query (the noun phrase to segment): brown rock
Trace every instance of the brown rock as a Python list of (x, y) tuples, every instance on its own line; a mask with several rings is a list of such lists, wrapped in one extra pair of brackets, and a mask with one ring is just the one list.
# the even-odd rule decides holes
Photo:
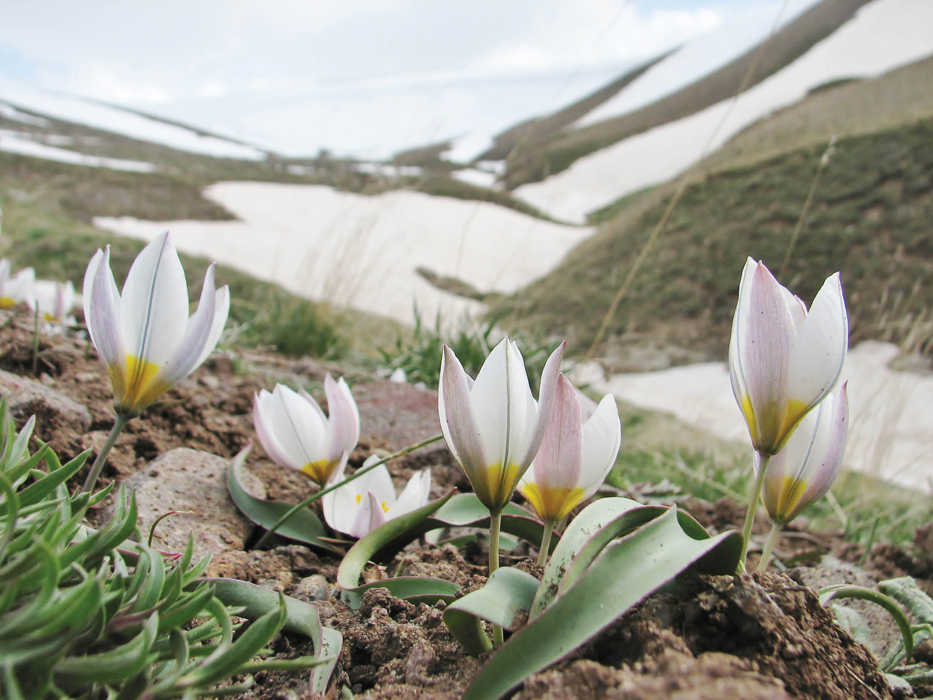
[[(190, 535), (193, 539), (195, 558), (218, 554), (227, 550), (242, 550), (253, 526), (241, 515), (230, 498), (226, 484), (228, 460), (206, 453), (186, 448), (178, 448), (172, 450), (122, 482), (129, 488), (135, 491), (141, 532), (145, 537), (155, 519), (173, 510), (179, 513), (159, 522), (152, 541), (155, 547), (169, 551), (184, 551)], [(265, 494), (261, 482), (247, 474), (245, 487), (254, 496), (264, 498)]]
[(91, 424), (91, 415), (86, 407), (38, 381), (0, 370), (0, 396), (6, 398), (9, 409), (17, 422), (24, 422), (32, 415), (37, 415), (36, 435), (47, 441), (57, 431), (64, 428), (73, 431), (87, 431)]

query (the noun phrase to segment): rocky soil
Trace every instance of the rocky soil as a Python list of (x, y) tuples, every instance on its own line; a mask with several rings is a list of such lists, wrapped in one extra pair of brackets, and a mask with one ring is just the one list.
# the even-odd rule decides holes
[[(361, 412), (362, 438), (350, 461), (355, 468), (376, 449), (393, 451), (439, 432), (434, 392), (366, 377), (361, 371), (251, 351), (238, 350), (216, 355), (125, 429), (111, 454), (102, 479), (122, 481), (136, 490), (143, 530), (167, 510), (181, 511), (158, 524), (154, 539), (160, 548), (178, 551), (192, 534), (198, 553), (213, 555), (210, 574), (243, 578), (316, 604), (325, 624), (339, 629), (344, 637), (333, 693), (345, 686), (362, 698), (459, 698), (485, 660), (466, 655), (442, 623), (442, 605), (411, 604), (377, 588), (365, 592), (360, 610), (352, 611), (340, 601), (334, 584), (338, 558), (332, 554), (281, 541), (271, 549), (251, 549), (259, 534), (236, 510), (226, 493), (225, 478), (228, 461), (254, 438), (250, 412), (253, 393), (278, 381), (303, 384), (317, 394), (325, 372), (348, 375)], [(933, 592), (933, 527), (918, 531), (915, 547), (877, 546), (869, 553), (834, 536), (790, 529), (777, 547), (778, 558), (802, 564), (784, 573), (736, 577), (684, 577), (677, 585), (653, 596), (556, 666), (530, 677), (518, 691), (518, 698), (782, 698), (786, 697), (877, 698), (894, 697), (870, 652), (834, 623), (809, 586), (840, 580), (871, 581), (898, 575), (914, 575), (928, 592)], [(105, 371), (80, 331), (41, 335), (37, 377), (32, 373), (32, 323), (27, 313), (1, 311), (0, 320), (0, 391), (19, 420), (37, 414), (36, 435), (67, 459), (88, 448), (95, 454), (112, 426), (112, 395)], [(391, 564), (391, 575), (429, 575), (454, 581), (464, 593), (483, 584), (486, 556), (479, 546), (410, 545)], [(247, 461), (252, 495), (293, 502), (307, 495), (312, 484), (301, 474), (277, 467), (255, 446)], [(469, 486), (441, 441), (393, 462), (390, 470), (401, 485), (417, 468), (432, 467), (432, 496)], [(712, 532), (737, 527), (743, 508), (731, 501), (712, 503), (689, 500), (681, 504)], [(262, 672), (250, 698), (307, 697), (307, 677), (298, 673)], [(310, 652), (308, 640), (283, 634), (274, 651), (284, 657)], [(891, 640), (883, 615), (877, 619), (879, 649)], [(386, 568), (372, 564), (363, 575), (370, 581), (388, 575)], [(521, 547), (506, 555), (525, 565), (529, 551)], [(807, 567), (829, 553), (838, 564)], [(918, 653), (933, 656), (929, 642)], [(106, 504), (94, 516), (106, 518)]]

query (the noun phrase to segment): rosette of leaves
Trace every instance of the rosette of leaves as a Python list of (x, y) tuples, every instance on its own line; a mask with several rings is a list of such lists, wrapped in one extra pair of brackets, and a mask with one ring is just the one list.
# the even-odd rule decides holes
[[(64, 464), (46, 444), (32, 455), (28, 447), (35, 420), (31, 418), (17, 434), (4, 402), (0, 402), (0, 696), (8, 699), (69, 697), (108, 698), (137, 698), (198, 697), (219, 692), (216, 685), (236, 674), (247, 674), (263, 668), (315, 668), (311, 678), (311, 691), (324, 691), (338, 644), (333, 631), (321, 627), (313, 606), (236, 581), (213, 581), (200, 578), (209, 561), (193, 562), (190, 544), (184, 555), (164, 554), (131, 539), (136, 527), (136, 500), (124, 490), (117, 495), (114, 516), (96, 530), (83, 523), (87, 509), (107, 496), (110, 490), (72, 495), (65, 484), (86, 463), (87, 452)], [(291, 660), (254, 660), (284, 626), (312, 637), (316, 654)], [(238, 615), (256, 618), (247, 625), (238, 623)]]

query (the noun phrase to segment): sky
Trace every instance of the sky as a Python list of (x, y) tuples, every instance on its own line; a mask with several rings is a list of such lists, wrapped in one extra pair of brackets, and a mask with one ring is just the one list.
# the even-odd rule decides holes
[(488, 131), (508, 126), (513, 120), (555, 108), (590, 91), (635, 64), (717, 28), (735, 15), (776, 14), (782, 0), (578, 0), (470, 0), (344, 0), (190, 1), (137, 2), (46, 0), (34, 3), (5, 3), (0, 31), (0, 78), (40, 87), (122, 104), (233, 135), (291, 155), (312, 154), (320, 148), (376, 157), (398, 147), (459, 136), (478, 124)]

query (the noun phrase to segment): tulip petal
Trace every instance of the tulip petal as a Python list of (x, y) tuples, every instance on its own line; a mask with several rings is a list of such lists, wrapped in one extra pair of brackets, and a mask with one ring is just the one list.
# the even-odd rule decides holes
[(790, 354), (786, 389), (788, 398), (798, 401), (811, 408), (826, 396), (837, 383), (842, 373), (848, 344), (848, 331), (847, 314), (839, 274), (837, 273), (826, 279), (817, 295), (809, 312), (801, 326)]
[(188, 314), (188, 295), (184, 272), (180, 260), (167, 232), (149, 243), (132, 263), (122, 291), (120, 320), (122, 336), (127, 346), (127, 351), (135, 356), (141, 364), (148, 363), (160, 367), (170, 360), (173, 353), (183, 340)]
[(269, 423), (275, 427), (275, 434), (282, 449), (289, 457), (289, 465), (297, 465), (299, 469), (328, 459), (323, 446), (327, 428), (319, 418), (319, 414), (306, 400), (285, 385), (277, 385), (268, 404), (269, 408)]
[(393, 518), (401, 516), (425, 505), (429, 501), (431, 484), (431, 469), (424, 469), (415, 473), (410, 479), (390, 509), (390, 516)]
[(279, 442), (271, 418), (271, 403), (275, 401), (274, 396), (265, 390), (261, 390), (254, 398), (252, 417), (259, 441), (270, 458), (278, 464), (300, 469), (303, 463), (293, 459), (292, 455), (288, 454)]
[(348, 386), (343, 378), (335, 382), (329, 373), (325, 377), (324, 386), (328, 404), (329, 418), (327, 425), (328, 436), (327, 440), (328, 448), (328, 455), (331, 460), (339, 459), (341, 455), (350, 453), (358, 442), (360, 433), (360, 422), (358, 408)]
[(205, 350), (217, 315), (216, 311), (217, 293), (214, 287), (214, 265), (210, 264), (205, 275), (198, 307), (195, 313), (188, 319), (183, 339), (170, 360), (163, 370), (163, 376), (167, 382), (174, 383), (188, 375), (197, 367), (202, 356), (206, 356)]
[[(509, 352), (507, 337), (496, 345), (485, 360), (476, 378), (469, 396), (469, 404), (473, 419), (473, 423), (478, 434), (478, 447), (482, 457), (479, 463), (486, 467), (497, 465), (505, 465), (510, 446), (508, 442), (511, 433), (509, 424), (511, 418), (510, 403), (514, 400), (510, 391)], [(474, 468), (482, 468), (477, 464)]]
[(582, 427), (582, 461), (579, 482), (584, 489), (584, 498), (591, 497), (602, 484), (614, 465), (621, 447), (622, 435), (617, 405), (613, 396), (608, 394), (602, 398), (594, 412)]
[(471, 404), (471, 388), (474, 384), (451, 349), (445, 345), (443, 350), (438, 399), (440, 423), (448, 448), (469, 477), (472, 471), (486, 468), (485, 458), (479, 444), (479, 434), (473, 419)]
[(581, 463), (583, 456), (582, 409), (574, 388), (571, 383), (564, 375), (559, 375), (552, 411), (547, 426), (532, 468), (534, 482), (541, 488), (553, 489), (574, 487), (578, 485), (581, 475)]
[(120, 332), (120, 296), (110, 266), (110, 250), (109, 245), (105, 251), (99, 250), (93, 256), (86, 271), (83, 288), (83, 301), (85, 321), (91, 341), (101, 358), (108, 366), (124, 365), (126, 352)]
[(550, 414), (553, 408), (558, 379), (561, 375), (560, 370), (560, 365), (566, 341), (562, 341), (548, 358), (543, 369), (540, 383), (539, 398), (537, 404), (536, 424), (525, 453), (522, 457), (520, 463), (527, 464), (533, 460), (541, 444)]

